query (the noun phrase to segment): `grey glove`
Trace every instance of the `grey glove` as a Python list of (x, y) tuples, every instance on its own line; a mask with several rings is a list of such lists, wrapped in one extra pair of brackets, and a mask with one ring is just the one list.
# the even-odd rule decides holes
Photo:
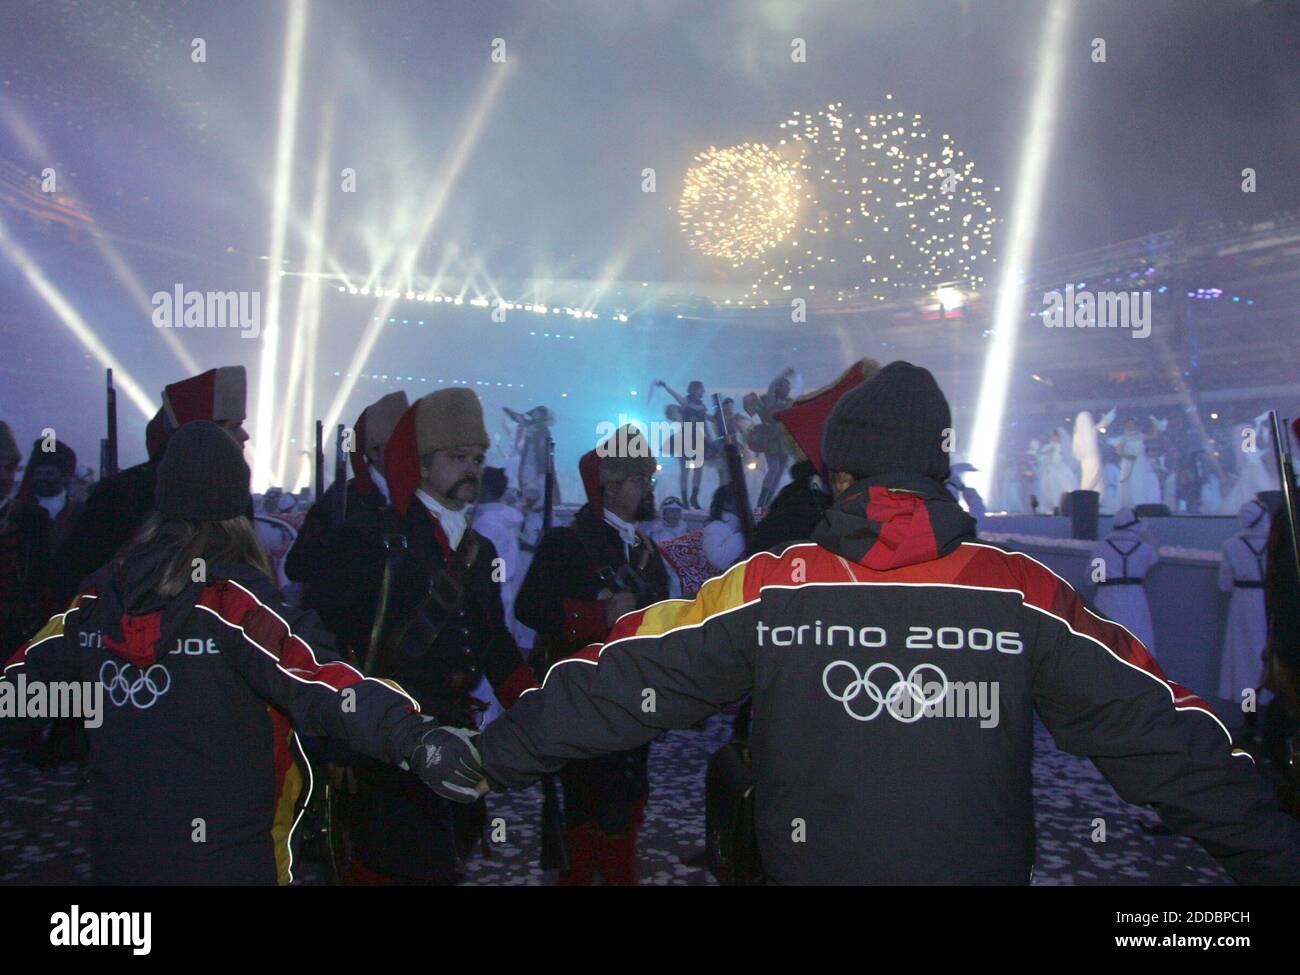
[(431, 789), (442, 798), (459, 803), (472, 803), (479, 798), (478, 785), (484, 778), (480, 756), (473, 742), (478, 732), (449, 726), (433, 727), (424, 733), (409, 760), (409, 768)]

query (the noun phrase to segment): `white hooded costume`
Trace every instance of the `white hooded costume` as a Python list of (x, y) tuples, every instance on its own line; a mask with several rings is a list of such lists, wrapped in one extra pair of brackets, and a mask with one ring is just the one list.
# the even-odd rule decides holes
[(1093, 547), (1093, 558), (1103, 560), (1105, 576), (1098, 583), (1094, 602), (1099, 612), (1128, 629), (1154, 656), (1156, 652), (1152, 619), (1143, 583), (1147, 572), (1160, 560), (1154, 538), (1141, 525), (1131, 508), (1123, 508), (1115, 515), (1113, 529)]
[(1226, 514), (1238, 513), (1243, 506), (1253, 501), (1260, 492), (1279, 489), (1280, 483), (1272, 459), (1272, 441), (1267, 414), (1262, 414), (1251, 424), (1242, 424), (1234, 429), (1234, 444), (1237, 450), (1237, 479), (1220, 504), (1219, 513)]
[[(1119, 495), (1118, 502), (1122, 508), (1146, 504), (1161, 504), (1161, 485), (1146, 451), (1146, 437), (1139, 430), (1130, 433), (1126, 430), (1124, 434), (1109, 441), (1121, 458)], [(1152, 418), (1155, 429), (1161, 432), (1167, 425), (1167, 420), (1162, 423)]]
[(1077, 414), (1073, 430), (1072, 449), (1074, 459), (1079, 463), (1081, 470), (1079, 489), (1093, 491), (1100, 495), (1104, 494), (1104, 483), (1101, 456), (1098, 439), (1098, 427), (1105, 427), (1114, 420), (1115, 410), (1111, 409), (1095, 426), (1091, 413), (1083, 410)]
[(1049, 511), (1062, 507), (1062, 496), (1078, 488), (1078, 481), (1074, 472), (1064, 453), (1065, 431), (1056, 430), (1057, 440), (1050, 440), (1041, 446), (1038, 452), (1038, 484), (1040, 503), (1045, 510)]
[(1240, 705), (1243, 690), (1258, 688), (1262, 681), (1263, 667), (1261, 656), (1267, 641), (1267, 623), (1263, 585), (1265, 558), (1270, 527), (1270, 516), (1265, 507), (1257, 501), (1248, 501), (1238, 512), (1239, 531), (1224, 542), (1219, 575), (1219, 589), (1231, 593), (1220, 670), (1219, 697)]

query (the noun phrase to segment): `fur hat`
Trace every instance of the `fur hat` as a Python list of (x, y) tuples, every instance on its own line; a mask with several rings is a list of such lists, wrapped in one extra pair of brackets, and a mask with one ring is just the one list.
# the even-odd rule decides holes
[(454, 387), (432, 393), (420, 399), (414, 406), (416, 413), (415, 424), (416, 442), (419, 456), (455, 447), (478, 446), (486, 450), (491, 444), (485, 427), (483, 409), (477, 396), (470, 388)]
[(649, 477), (655, 474), (658, 465), (652, 454), (651, 447), (641, 430), (630, 423), (617, 429), (596, 447), (598, 481), (601, 486), (641, 475)]
[(401, 416), (387, 442), (384, 451), (384, 468), (392, 502), (399, 512), (405, 513), (421, 481), (420, 458), (431, 452), (459, 447), (478, 446), (486, 450), (490, 445), (480, 401), (473, 391), (463, 387), (453, 387), (431, 393), (412, 404)]
[(597, 517), (603, 516), (603, 490), (605, 485), (639, 475), (653, 476), (658, 466), (643, 434), (634, 426), (629, 424), (617, 429), (595, 448), (583, 455), (579, 462), (579, 471), (590, 508)]

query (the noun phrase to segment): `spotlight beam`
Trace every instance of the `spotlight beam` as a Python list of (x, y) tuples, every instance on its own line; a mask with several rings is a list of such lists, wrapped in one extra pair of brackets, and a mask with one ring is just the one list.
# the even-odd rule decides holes
[(74, 307), (45, 275), (42, 270), (17, 241), (11, 239), (4, 221), (0, 219), (0, 250), (18, 269), (32, 289), (41, 297), (59, 320), (103, 366), (114, 369), (114, 380), (145, 418), (151, 418), (157, 409), (157, 405), (141, 388)]
[(290, 189), (300, 87), (303, 44), (306, 25), (306, 0), (289, 0), (284, 52), (284, 74), (282, 83), (272, 199), (272, 216), (265, 317), (261, 334), (262, 345), (257, 384), (257, 410), (253, 441), (253, 489), (262, 492), (269, 486), (272, 475), (273, 425), (275, 417), (279, 319), (281, 298), (281, 275), (290, 205)]
[(1039, 47), (1038, 82), (1034, 91), (1024, 133), (1010, 225), (1009, 244), (1004, 259), (995, 308), (994, 331), (986, 355), (974, 422), (970, 461), (978, 470), (965, 479), (984, 496), (990, 497), (991, 486), (996, 483), (995, 471), (1023, 306), (1023, 280), (1031, 255), (1040, 215), (1054, 131), (1059, 118), (1061, 82), (1065, 57), (1062, 47), (1070, 12), (1069, 0), (1053, 0), (1046, 17)]
[[(489, 68), (489, 76), (456, 139), (444, 170), (427, 200), (414, 246), (408, 250), (397, 280), (409, 280), (416, 262), (430, 233), (442, 214), (449, 196), (480, 137), (496, 101), (516, 62), (512, 60)], [(390, 296), (385, 298), (365, 330), (325, 419), (325, 429), (333, 429), (367, 362), (397, 298)]]
[[(113, 271), (124, 288), (141, 309), (147, 320), (153, 316), (153, 306), (138, 277), (102, 229), (90, 231), (91, 241)], [(51, 160), (54, 155), (23, 113), (9, 99), (0, 110), (0, 117), (30, 157)], [(171, 329), (159, 329), (162, 337), (190, 375), (201, 371), (189, 351)], [(69, 178), (66, 174), (61, 176), (65, 191), (70, 186)]]
[[(303, 413), (308, 418), (300, 429), (299, 446), (315, 441), (310, 418), (314, 404), (314, 384), (319, 323), (326, 215), (328, 210), (333, 113), (328, 106), (323, 115), (310, 222), (306, 230), (307, 248), (304, 273), (301, 279), (289, 365), (290, 373), (288, 389), (278, 420), (276, 438), (279, 450), (275, 482), (284, 486), (290, 455), (291, 433), (295, 424), (294, 409), (299, 388), (305, 384)], [(293, 477), (299, 478), (302, 472), (298, 470)]]

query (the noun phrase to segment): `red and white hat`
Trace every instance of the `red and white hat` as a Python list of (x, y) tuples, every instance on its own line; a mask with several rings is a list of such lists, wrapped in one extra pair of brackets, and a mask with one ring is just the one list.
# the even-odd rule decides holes
[(246, 373), (243, 366), (227, 366), (214, 369), (165, 387), (162, 396), (164, 412), (168, 427), (173, 430), (191, 421), (202, 419), (215, 422), (232, 421), (242, 422), (246, 417)]

